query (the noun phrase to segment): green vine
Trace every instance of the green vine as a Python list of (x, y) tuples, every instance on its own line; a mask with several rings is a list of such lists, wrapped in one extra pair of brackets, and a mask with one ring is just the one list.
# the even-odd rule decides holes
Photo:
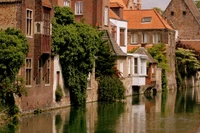
[(10, 115), (14, 115), (19, 112), (19, 111), (15, 105), (13, 94), (17, 94), (20, 98), (21, 96), (26, 94), (26, 91), (24, 85), (23, 79), (15, 75), (19, 74), (18, 73), (20, 68), (24, 63), (25, 58), (27, 53), (28, 53), (29, 47), (25, 36), (18, 30), (9, 28), (5, 30), (0, 30), (0, 104), (6, 107), (8, 106), (9, 108), (8, 112)]
[(166, 91), (167, 89), (167, 84), (166, 71), (169, 70), (168, 61), (166, 56), (165, 53), (166, 47), (165, 49), (165, 44), (154, 44), (153, 47), (148, 49), (148, 51), (151, 55), (157, 62), (158, 63), (158, 67), (162, 68), (162, 91)]
[(67, 7), (55, 7), (55, 17), (52, 24), (53, 24), (53, 34), (52, 51), (54, 55), (59, 53), (62, 70), (62, 71), (65, 82), (65, 86), (69, 88), (70, 89), (70, 93), (71, 103), (76, 106), (83, 105), (85, 104), (86, 100), (86, 95), (87, 81), (88, 73), (91, 72), (94, 64), (95, 59), (95, 55), (97, 52), (100, 40), (99, 34), (98, 33), (95, 29), (88, 25), (81, 23), (75, 23), (72, 11)]

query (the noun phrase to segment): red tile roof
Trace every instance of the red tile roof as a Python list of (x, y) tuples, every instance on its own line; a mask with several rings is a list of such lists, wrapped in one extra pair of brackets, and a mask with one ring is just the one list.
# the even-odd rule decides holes
[(52, 2), (51, 4), (50, 0), (42, 0), (42, 5), (46, 7), (52, 8)]
[[(117, 4), (121, 6), (125, 9), (127, 9), (126, 5), (125, 5), (123, 0), (110, 0), (110, 5), (110, 7), (114, 6), (112, 5), (111, 4), (115, 3), (119, 3)], [(118, 5), (118, 7), (119, 7), (119, 6)]]
[[(125, 20), (128, 20), (128, 29), (169, 29), (173, 30), (173, 29), (161, 16), (157, 11), (153, 9), (148, 9), (150, 10), (124, 10), (123, 15)], [(143, 22), (142, 24), (142, 19), (145, 17), (151, 17), (151, 21), (149, 22)]]
[(188, 46), (194, 50), (200, 52), (200, 40), (182, 40), (180, 41), (183, 45), (184, 44)]

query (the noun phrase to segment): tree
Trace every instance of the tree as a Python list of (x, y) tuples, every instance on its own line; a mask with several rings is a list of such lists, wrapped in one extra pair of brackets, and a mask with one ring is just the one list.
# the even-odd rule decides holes
[(160, 8), (156, 7), (152, 8), (157, 11), (160, 15), (162, 15), (164, 11)]
[(14, 104), (13, 97), (13, 93), (14, 93), (20, 96), (25, 93), (23, 85), (21, 78), (19, 82), (19, 80), (17, 76), (16, 76), (19, 71), (20, 67), (23, 65), (26, 55), (27, 54), (29, 49), (27, 41), (25, 36), (18, 30), (7, 28), (9, 29), (4, 30), (0, 30), (0, 97), (1, 103), (5, 104), (12, 105)]
[(200, 8), (200, 1), (199, 0), (195, 0), (195, 3), (198, 9)]
[(62, 67), (62, 71), (65, 82), (65, 86), (69, 88), (70, 90), (70, 96), (72, 104), (76, 106), (83, 105), (84, 105), (86, 101), (86, 97), (87, 79), (89, 72), (91, 72), (93, 67), (100, 40), (101, 39), (98, 34), (97, 30), (88, 25), (87, 25), (83, 23), (76, 23), (74, 20), (73, 14), (70, 8), (66, 7), (60, 8), (62, 7), (55, 7), (55, 17), (52, 24), (53, 26), (53, 35), (52, 50), (53, 54), (59, 54), (60, 58), (60, 62)]
[(167, 83), (166, 74), (166, 70), (168, 70), (169, 69), (168, 62), (167, 58), (165, 54), (166, 49), (165, 44), (156, 44), (154, 45), (153, 46), (153, 47), (148, 49), (148, 51), (151, 55), (156, 61), (158, 63), (158, 67), (162, 68), (162, 89), (164, 92), (167, 88)]

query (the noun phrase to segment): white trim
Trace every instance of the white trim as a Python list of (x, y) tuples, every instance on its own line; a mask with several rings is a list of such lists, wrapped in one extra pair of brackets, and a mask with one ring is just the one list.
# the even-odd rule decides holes
[[(27, 8), (26, 11), (26, 29), (24, 30), (26, 30), (25, 34), (26, 32), (26, 37), (28, 37), (32, 38), (33, 34), (33, 19), (34, 21), (33, 16), (33, 10)], [(28, 20), (32, 21), (30, 23), (30, 29), (28, 27), (27, 26), (27, 20)], [(32, 14), (29, 14), (31, 16), (28, 17), (28, 11)], [(30, 30), (31, 30), (32, 31), (28, 31)], [(29, 34), (29, 32), (30, 32), (30, 33)]]
[(75, 4), (75, 15), (83, 15), (83, 1), (76, 1)]

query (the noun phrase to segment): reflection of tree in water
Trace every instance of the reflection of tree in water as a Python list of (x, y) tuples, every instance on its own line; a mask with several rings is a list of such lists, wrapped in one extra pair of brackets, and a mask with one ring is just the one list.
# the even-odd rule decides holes
[(66, 121), (64, 126), (63, 133), (86, 133), (87, 128), (86, 125), (86, 109), (84, 108), (74, 108), (72, 107), (70, 111), (70, 116), (69, 121)]
[(175, 109), (175, 113), (183, 113), (181, 112), (193, 113), (195, 110), (195, 102), (196, 104), (195, 98), (193, 98), (191, 93), (190, 93), (192, 90), (192, 88), (187, 88), (186, 90), (178, 91), (177, 92), (176, 100)]
[(117, 121), (121, 114), (124, 112), (125, 108), (124, 103), (120, 102), (108, 103), (103, 103), (103, 102), (98, 104), (98, 122), (96, 128), (95, 133), (116, 133), (116, 127), (115, 129), (117, 122)]
[(56, 129), (57, 133), (61, 132), (59, 130), (61, 129), (62, 125), (62, 120), (61, 115), (57, 114), (59, 115), (56, 115), (55, 120)]

